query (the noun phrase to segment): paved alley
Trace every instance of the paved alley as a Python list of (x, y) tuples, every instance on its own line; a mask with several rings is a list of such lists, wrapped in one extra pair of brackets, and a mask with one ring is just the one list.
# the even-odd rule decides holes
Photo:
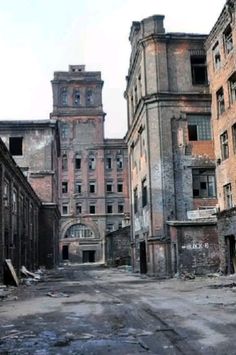
[(235, 315), (236, 305), (235, 296), (236, 288), (235, 277), (221, 277), (205, 278), (186, 281), (174, 279), (161, 281), (134, 274), (121, 269), (107, 269), (100, 266), (82, 265), (80, 266), (66, 266), (46, 274), (44, 281), (30, 286), (21, 286), (13, 291), (10, 296), (0, 303), (0, 354), (93, 354), (98, 355), (115, 354), (119, 355), (138, 354), (188, 354), (236, 354), (234, 339), (236, 328)]

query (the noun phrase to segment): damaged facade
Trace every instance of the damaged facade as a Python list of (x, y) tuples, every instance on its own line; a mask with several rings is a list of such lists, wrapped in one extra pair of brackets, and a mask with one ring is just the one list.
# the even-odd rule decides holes
[(16, 164), (2, 140), (0, 138), (0, 226), (0, 283), (3, 278), (3, 265), (5, 259), (10, 259), (18, 274), (22, 264), (30, 269), (34, 269), (39, 265), (38, 254), (39, 253), (38, 246), (39, 237), (38, 228), (41, 204), (40, 200), (33, 190), (31, 186), (27, 181), (22, 172)]
[(128, 166), (127, 147), (123, 139), (104, 139), (104, 121), (105, 115), (102, 104), (102, 91), (103, 83), (100, 72), (87, 72), (84, 65), (71, 65), (68, 72), (55, 72), (52, 82), (53, 94), (53, 111), (50, 118), (59, 121), (61, 145), (61, 157), (59, 161), (59, 202), (62, 216), (60, 224), (60, 249), (61, 259), (76, 262), (104, 262), (105, 254), (105, 233), (119, 228), (125, 215), (129, 210), (128, 187)]
[(40, 221), (38, 251), (38, 264), (43, 265), (50, 268), (56, 266), (58, 262), (59, 226), (59, 221), (60, 215), (58, 207), (58, 159), (60, 152), (59, 136), (57, 122), (48, 120), (35, 120), (33, 121), (0, 121), (0, 131), (1, 137), (8, 148), (10, 153), (41, 201), (41, 206), (39, 214)]
[(236, 161), (236, 53), (236, 26), (235, 22), (236, 16), (236, 4), (235, 0), (228, 0), (225, 5), (222, 12), (207, 39), (206, 44), (208, 68), (208, 72), (212, 97), (212, 121), (214, 137), (216, 164), (217, 187), (218, 203), (219, 210), (217, 215), (218, 221), (219, 240), (221, 253), (221, 270), (226, 273), (235, 273), (236, 263), (235, 257), (236, 251), (235, 245), (236, 239), (236, 171), (235, 167)]
[(219, 263), (219, 253), (217, 236), (216, 219), (212, 216), (216, 204), (215, 161), (211, 128), (211, 98), (208, 87), (206, 60), (206, 54), (204, 48), (205, 35), (181, 33), (166, 33), (163, 24), (164, 16), (157, 15), (145, 19), (140, 22), (133, 22), (130, 33), (131, 51), (130, 64), (125, 95), (128, 109), (128, 132), (126, 138), (128, 145), (132, 211), (131, 215), (132, 243), (132, 261), (134, 270), (163, 277), (172, 275), (177, 272), (187, 271), (197, 273), (204, 273), (217, 270)]

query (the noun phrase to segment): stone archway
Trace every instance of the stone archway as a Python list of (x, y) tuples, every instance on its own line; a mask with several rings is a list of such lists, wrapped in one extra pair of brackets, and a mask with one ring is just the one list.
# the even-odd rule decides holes
[(67, 229), (65, 233), (64, 238), (75, 239), (80, 239), (95, 238), (95, 235), (91, 228), (86, 225), (81, 223), (77, 223), (72, 225)]

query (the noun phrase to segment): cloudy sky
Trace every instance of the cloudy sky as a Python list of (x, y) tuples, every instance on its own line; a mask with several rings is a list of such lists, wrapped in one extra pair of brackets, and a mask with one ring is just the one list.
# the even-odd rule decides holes
[(0, 119), (43, 119), (48, 118), (52, 108), (51, 80), (53, 76), (53, 72), (59, 70), (67, 70), (69, 64), (85, 64), (88, 71), (100, 70), (104, 81), (103, 98), (104, 109), (107, 114), (105, 128), (106, 137), (123, 137), (126, 131), (126, 105), (123, 95), (125, 87), (125, 78), (128, 68), (130, 49), (128, 38), (132, 21), (139, 21), (154, 14), (165, 14), (165, 26), (166, 32), (175, 32), (208, 33), (214, 24), (223, 8), (225, 0), (99, 0), (0, 0), (0, 46), (1, 50), (0, 61)]

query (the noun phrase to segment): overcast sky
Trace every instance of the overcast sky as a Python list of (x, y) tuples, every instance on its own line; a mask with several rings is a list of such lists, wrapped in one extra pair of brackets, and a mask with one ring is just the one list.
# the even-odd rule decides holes
[(166, 32), (175, 32), (208, 33), (216, 21), (224, 6), (225, 0), (90, 0), (0, 0), (0, 47), (1, 51), (0, 60), (0, 119), (47, 119), (52, 109), (52, 97), (50, 81), (54, 71), (63, 70), (68, 71), (68, 64), (85, 64), (88, 71), (101, 71), (104, 82), (103, 97), (104, 110), (107, 114), (105, 128), (106, 137), (123, 137), (126, 131), (126, 103), (123, 97), (123, 93), (125, 89), (125, 79), (128, 69), (130, 50), (128, 38), (132, 21), (139, 21), (146, 17), (156, 14), (165, 14), (165, 26)]

